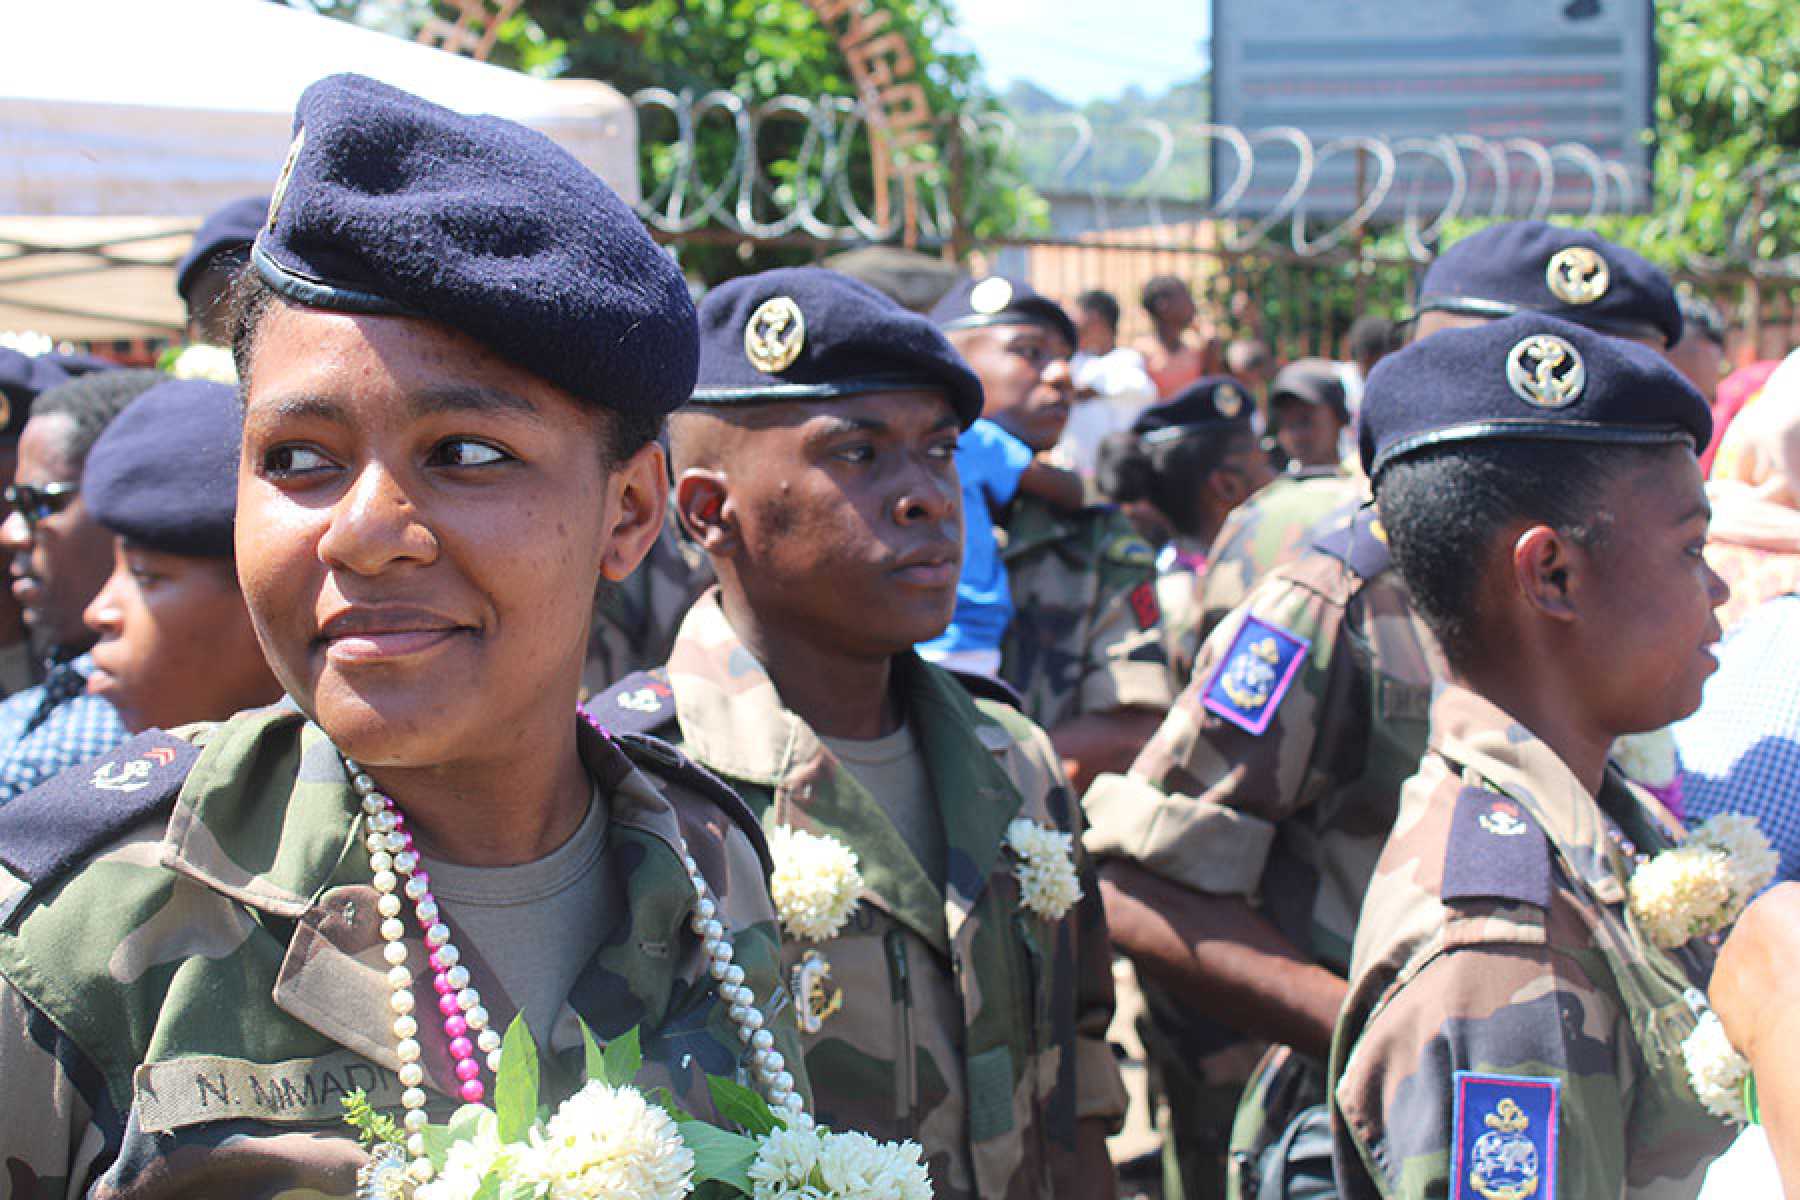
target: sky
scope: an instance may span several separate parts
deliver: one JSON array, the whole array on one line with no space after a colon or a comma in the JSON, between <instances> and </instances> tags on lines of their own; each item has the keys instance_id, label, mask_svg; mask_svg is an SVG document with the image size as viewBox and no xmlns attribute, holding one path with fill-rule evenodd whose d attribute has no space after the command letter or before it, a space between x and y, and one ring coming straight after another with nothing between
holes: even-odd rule
<instances>
[{"instance_id":1,"label":"sky","mask_svg":"<svg viewBox=\"0 0 1800 1200\"><path fill-rule=\"evenodd\" d=\"M1210 32L1210 0L957 0L961 35L980 54L995 90L1001 90L1022 77L1075 104L1118 94L1134 82L1152 94L1199 73L1205 62L1201 45Z\"/></svg>"}]
</instances>

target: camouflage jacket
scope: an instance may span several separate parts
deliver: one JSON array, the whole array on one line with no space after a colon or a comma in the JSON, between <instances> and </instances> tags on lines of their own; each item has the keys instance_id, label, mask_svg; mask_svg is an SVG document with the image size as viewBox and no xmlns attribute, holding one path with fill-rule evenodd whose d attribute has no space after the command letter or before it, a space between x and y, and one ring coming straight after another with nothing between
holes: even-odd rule
<instances>
[{"instance_id":1,"label":"camouflage jacket","mask_svg":"<svg viewBox=\"0 0 1800 1200\"><path fill-rule=\"evenodd\" d=\"M1364 510L1294 562L1269 575L1203 645L1190 683L1127 775L1101 775L1083 801L1091 824L1087 845L1097 857L1127 857L1160 876L1201 891L1251 897L1298 947L1340 974L1346 973L1361 899L1396 810L1400 785L1413 773L1426 745L1431 687L1444 670L1436 642L1411 607L1370 510ZM1242 683L1265 669L1257 653L1279 646L1280 670L1268 669L1261 692Z\"/></svg>"},{"instance_id":2,"label":"camouflage jacket","mask_svg":"<svg viewBox=\"0 0 1800 1200\"><path fill-rule=\"evenodd\" d=\"M400 1093L378 911L364 844L365 819L329 739L294 710L270 709L188 731L188 740L153 731L13 802L0 823L0 1164L0 1197L349 1196L364 1156L341 1115L344 1094L360 1086L379 1107L398 1111ZM669 1085L684 1104L711 1111L702 1072L733 1075L743 1048L713 990L688 922L694 899L678 850L684 837L715 892L756 995L773 998L778 1044L797 1062L797 1036L780 980L777 936L758 829L737 800L666 746L614 743L583 730L582 757L611 804L605 868L617 879L623 916L577 979L547 1039L546 1080L573 1087L581 1065L578 1013L603 1039L640 1025L646 1044L645 1086ZM419 1021L430 1112L441 1121L453 1110L456 1083L438 1022ZM471 947L463 955L496 1025L510 1023L515 1007ZM409 962L423 964L424 946L412 937Z\"/></svg>"},{"instance_id":3,"label":"camouflage jacket","mask_svg":"<svg viewBox=\"0 0 1800 1200\"><path fill-rule=\"evenodd\" d=\"M597 595L583 679L584 696L597 693L630 674L664 663L683 617L694 600L713 582L710 564L699 550L683 539L672 509L661 533L635 572L617 585L602 585Z\"/></svg>"},{"instance_id":4,"label":"camouflage jacket","mask_svg":"<svg viewBox=\"0 0 1800 1200\"><path fill-rule=\"evenodd\" d=\"M1354 1198L1541 1196L1573 1200L1695 1196L1707 1162L1729 1143L1729 1127L1702 1109L1689 1082L1680 1046L1703 1007L1712 951L1702 941L1665 953L1642 934L1625 906L1633 862L1625 847L1650 855L1675 843L1679 827L1665 809L1610 768L1598 798L1590 794L1551 749L1485 699L1452 684L1434 702L1431 752L1404 790L1400 815L1370 887L1356 939L1351 991L1336 1031L1331 1064L1336 1166L1341 1194Z\"/></svg>"},{"instance_id":5,"label":"camouflage jacket","mask_svg":"<svg viewBox=\"0 0 1800 1200\"><path fill-rule=\"evenodd\" d=\"M1330 467L1299 474L1282 476L1268 484L1230 514L1214 540L1208 559L1211 565L1201 585L1198 620L1199 637L1207 637L1227 615L1245 602L1255 585L1271 571L1303 553L1315 528L1335 511L1362 499L1361 482Z\"/></svg>"},{"instance_id":6,"label":"camouflage jacket","mask_svg":"<svg viewBox=\"0 0 1800 1200\"><path fill-rule=\"evenodd\" d=\"M1077 845L1082 900L1054 922L1021 907L1014 859L1002 844L1007 826L1017 816L1079 834L1081 812L1044 733L1005 704L971 698L952 676L908 654L897 660L897 686L926 760L949 849L950 880L930 879L877 801L781 700L767 674L740 642L712 593L698 601L682 628L666 672L638 678L589 703L596 720L678 734L685 751L735 785L768 826L784 825L835 838L857 852L866 890L848 926L824 944L788 940L784 952L800 1013L822 1018L802 1040L822 1122L887 1138L913 1137L924 1145L938 1199L1052 1197L1077 1174L1065 1166L1080 1118L1118 1120L1126 1103L1119 1074L1104 1035L1113 1010L1111 956L1095 880Z\"/></svg>"},{"instance_id":7,"label":"camouflage jacket","mask_svg":"<svg viewBox=\"0 0 1800 1200\"><path fill-rule=\"evenodd\" d=\"M1162 638L1155 586L1154 552L1116 508L1096 506L1075 513L1061 512L1030 496L1019 496L1010 507L998 531L1015 610L1002 646L1001 677L1022 695L1026 715L1047 731L1078 715L1131 707L1165 709L1176 694Z\"/></svg>"},{"instance_id":8,"label":"camouflage jacket","mask_svg":"<svg viewBox=\"0 0 1800 1200\"><path fill-rule=\"evenodd\" d=\"M1163 546L1156 556L1156 592L1171 678L1178 686L1185 685L1191 674L1201 641L1200 622L1200 594L1207 568L1206 548L1179 536Z\"/></svg>"}]
</instances>

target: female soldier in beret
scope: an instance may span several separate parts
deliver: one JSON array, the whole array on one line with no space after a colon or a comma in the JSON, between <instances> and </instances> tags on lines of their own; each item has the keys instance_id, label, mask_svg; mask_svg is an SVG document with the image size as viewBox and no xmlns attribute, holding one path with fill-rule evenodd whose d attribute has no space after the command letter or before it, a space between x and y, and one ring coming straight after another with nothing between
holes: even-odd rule
<instances>
[{"instance_id":1,"label":"female soldier in beret","mask_svg":"<svg viewBox=\"0 0 1800 1200\"><path fill-rule=\"evenodd\" d=\"M547 1085L568 1091L581 1075L579 1016L604 1039L641 1027L650 1086L666 1082L686 1109L711 1112L703 1074L747 1073L778 1106L799 1109L790 1019L753 1030L751 1014L783 993L759 833L733 797L662 746L608 736L580 722L575 707L594 590L632 570L663 523L666 489L656 432L694 380L697 328L681 276L625 206L584 168L540 136L500 120L460 116L364 78L338 75L302 97L293 147L240 295L235 341L245 409L235 533L238 570L257 636L292 703L174 737L154 731L14 802L0 838L0 1148L15 1195L348 1195L365 1160L341 1117L344 1092L359 1087L412 1131L463 1102L491 1098L500 1028L522 1013L543 1050ZM430 1175L415 1138L407 1171Z\"/></svg>"}]
</instances>

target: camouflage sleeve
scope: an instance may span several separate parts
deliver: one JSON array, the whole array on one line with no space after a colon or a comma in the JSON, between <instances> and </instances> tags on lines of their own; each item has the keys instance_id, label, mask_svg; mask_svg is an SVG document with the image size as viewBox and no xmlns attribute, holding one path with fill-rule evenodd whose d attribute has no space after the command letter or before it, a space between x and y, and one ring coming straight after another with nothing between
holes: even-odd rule
<instances>
[{"instance_id":1,"label":"camouflage sleeve","mask_svg":"<svg viewBox=\"0 0 1800 1200\"><path fill-rule=\"evenodd\" d=\"M1588 976L1575 957L1544 944L1503 944L1471 932L1482 941L1443 952L1387 990L1359 1031L1353 1028L1354 995L1339 1030L1334 1058L1344 1058L1333 1089L1338 1168L1373 1185L1345 1189L1352 1196L1379 1194L1388 1200L1452 1197L1554 1195L1560 1200L1618 1200L1626 1173L1625 1071L1630 1031L1617 1000ZM1458 939L1454 922L1446 940Z\"/></svg>"},{"instance_id":2,"label":"camouflage sleeve","mask_svg":"<svg viewBox=\"0 0 1800 1200\"><path fill-rule=\"evenodd\" d=\"M49 1020L28 1003L6 979L0 978L0 1127L0 1199L49 1200L53 1197L79 1198L107 1143L95 1118L96 1107L111 1111L100 1075Z\"/></svg>"},{"instance_id":3,"label":"camouflage sleeve","mask_svg":"<svg viewBox=\"0 0 1800 1200\"><path fill-rule=\"evenodd\" d=\"M1207 569L1199 582L1196 617L1198 637L1205 638L1235 609L1247 599L1251 587L1261 574L1252 551L1252 542L1256 534L1260 509L1246 503L1233 510L1221 527L1207 558Z\"/></svg>"},{"instance_id":4,"label":"camouflage sleeve","mask_svg":"<svg viewBox=\"0 0 1800 1200\"><path fill-rule=\"evenodd\" d=\"M1275 825L1303 807L1319 786L1315 750L1326 714L1354 713L1352 656L1337 654L1344 609L1338 598L1279 572L1256 587L1247 603L1216 629L1201 648L1193 677L1127 775L1101 775L1083 800L1092 826L1087 844L1096 857L1125 857L1172 881L1210 893L1248 895L1258 886L1273 839ZM1207 699L1213 683L1252 647L1247 637L1270 629L1283 635L1299 661L1284 681L1278 674L1257 704L1236 704L1233 717L1220 714L1225 705Z\"/></svg>"},{"instance_id":5,"label":"camouflage sleeve","mask_svg":"<svg viewBox=\"0 0 1800 1200\"><path fill-rule=\"evenodd\" d=\"M1165 710L1174 699L1177 683L1172 677L1156 600L1156 575L1153 561L1147 558L1126 558L1108 551L1101 569L1105 574L1105 583L1083 652L1084 660L1076 712L1093 713L1135 707Z\"/></svg>"}]
</instances>

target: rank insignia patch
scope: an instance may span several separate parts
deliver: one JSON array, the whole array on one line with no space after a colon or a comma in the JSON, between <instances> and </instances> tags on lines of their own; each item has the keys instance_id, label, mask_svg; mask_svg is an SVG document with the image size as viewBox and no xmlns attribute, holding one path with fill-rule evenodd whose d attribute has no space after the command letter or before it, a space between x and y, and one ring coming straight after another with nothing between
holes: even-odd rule
<instances>
[{"instance_id":1,"label":"rank insignia patch","mask_svg":"<svg viewBox=\"0 0 1800 1200\"><path fill-rule=\"evenodd\" d=\"M1454 1108L1449 1200L1554 1200L1560 1081L1547 1078L1528 1078L1457 1071L1454 1077Z\"/></svg>"},{"instance_id":2,"label":"rank insignia patch","mask_svg":"<svg viewBox=\"0 0 1800 1200\"><path fill-rule=\"evenodd\" d=\"M1154 584L1146 581L1133 590L1129 595L1128 600L1140 630L1147 629L1156 624L1160 618L1160 608Z\"/></svg>"},{"instance_id":3,"label":"rank insignia patch","mask_svg":"<svg viewBox=\"0 0 1800 1200\"><path fill-rule=\"evenodd\" d=\"M1247 618L1227 654L1206 685L1202 703L1207 710L1256 736L1264 732L1302 663L1309 641L1256 618Z\"/></svg>"}]
</instances>

